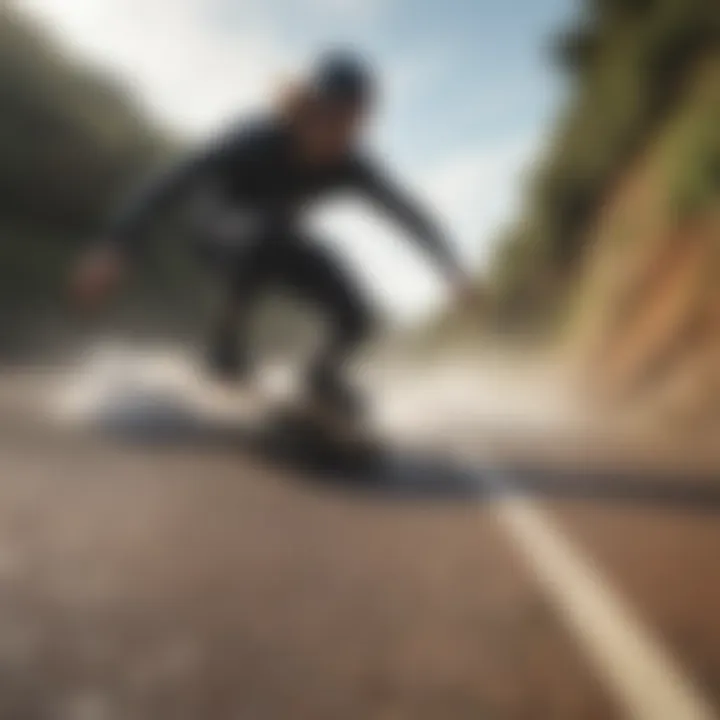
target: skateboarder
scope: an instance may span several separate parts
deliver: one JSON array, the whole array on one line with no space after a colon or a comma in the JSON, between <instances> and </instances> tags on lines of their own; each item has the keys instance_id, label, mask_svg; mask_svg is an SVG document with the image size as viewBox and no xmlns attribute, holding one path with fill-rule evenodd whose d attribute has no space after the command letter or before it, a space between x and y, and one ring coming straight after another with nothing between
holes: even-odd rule
<instances>
[{"instance_id":1,"label":"skateboarder","mask_svg":"<svg viewBox=\"0 0 720 720\"><path fill-rule=\"evenodd\" d=\"M335 191L358 192L395 218L433 259L456 291L469 292L472 286L439 230L416 203L360 147L361 130L374 107L376 92L374 76L361 58L345 53L333 52L321 57L308 77L298 85L275 111L257 119L242 122L138 189L112 218L101 242L90 248L75 269L72 286L76 297L85 304L102 301L116 286L141 251L146 227L161 209L197 196L198 192L211 199L200 216L207 255L218 259L219 279L226 290L226 299L213 327L209 356L212 369L221 376L240 379L250 370L244 330L253 301L267 285L283 286L312 302L330 319L331 338L313 366L308 384L315 399L343 412L355 410L359 400L349 387L342 369L357 347L370 335L373 324L369 304L355 281L333 254L303 230L303 213L318 200Z\"/></svg>"}]
</instances>

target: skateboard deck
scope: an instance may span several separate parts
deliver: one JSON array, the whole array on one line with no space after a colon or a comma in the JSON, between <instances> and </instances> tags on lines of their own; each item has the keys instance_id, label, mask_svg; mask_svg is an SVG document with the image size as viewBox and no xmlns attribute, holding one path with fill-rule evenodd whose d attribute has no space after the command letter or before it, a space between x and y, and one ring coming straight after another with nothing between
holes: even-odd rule
<instances>
[{"instance_id":1,"label":"skateboard deck","mask_svg":"<svg viewBox=\"0 0 720 720\"><path fill-rule=\"evenodd\" d=\"M236 417L253 435L265 449L289 459L301 459L338 462L359 462L376 458L381 451L382 443L367 417L349 417L321 406L301 394L279 397L253 391L240 393L237 403Z\"/></svg>"}]
</instances>

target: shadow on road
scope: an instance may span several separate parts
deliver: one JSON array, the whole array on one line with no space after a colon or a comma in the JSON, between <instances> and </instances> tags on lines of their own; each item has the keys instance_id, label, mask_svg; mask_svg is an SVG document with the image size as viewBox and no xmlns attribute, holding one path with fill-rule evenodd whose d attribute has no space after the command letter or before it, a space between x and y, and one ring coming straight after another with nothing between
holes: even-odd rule
<instances>
[{"instance_id":1,"label":"shadow on road","mask_svg":"<svg viewBox=\"0 0 720 720\"><path fill-rule=\"evenodd\" d=\"M478 502L516 496L663 507L713 513L720 511L720 482L710 476L697 477L688 475L628 472L624 470L589 471L580 464L571 470L556 471L531 467L503 467L486 465L481 461L461 461L450 455L377 444L364 447L344 447L321 439L269 429L252 428L235 422L213 421L195 414L178 402L166 402L114 408L97 416L91 424L94 431L119 441L151 447L171 446L186 449L230 449L259 458L292 476L328 489L401 500L459 501Z\"/></svg>"}]
</instances>

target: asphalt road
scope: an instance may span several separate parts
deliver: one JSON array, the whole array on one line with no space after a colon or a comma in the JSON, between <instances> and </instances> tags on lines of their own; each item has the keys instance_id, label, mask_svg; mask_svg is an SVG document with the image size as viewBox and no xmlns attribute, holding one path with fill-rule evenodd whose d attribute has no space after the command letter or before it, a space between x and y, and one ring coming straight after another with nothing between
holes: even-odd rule
<instances>
[{"instance_id":1,"label":"asphalt road","mask_svg":"<svg viewBox=\"0 0 720 720\"><path fill-rule=\"evenodd\" d=\"M456 718L709 718L720 705L720 596L718 503L712 477L630 477L578 467L558 473L494 460L481 442L443 451L406 447L369 465L318 466L317 457L261 453L227 428L178 420L178 407L153 415L145 405L132 423L132 402L121 423L81 428L59 424L46 413L56 387L55 378L7 375L0 379L0 719L233 718L358 718L452 720Z\"/></svg>"}]
</instances>

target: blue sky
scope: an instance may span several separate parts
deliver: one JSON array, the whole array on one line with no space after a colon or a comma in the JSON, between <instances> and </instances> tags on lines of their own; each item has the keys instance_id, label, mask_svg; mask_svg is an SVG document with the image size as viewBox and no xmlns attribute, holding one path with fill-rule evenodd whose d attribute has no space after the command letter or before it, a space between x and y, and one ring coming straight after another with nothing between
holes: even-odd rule
<instances>
[{"instance_id":1,"label":"blue sky","mask_svg":"<svg viewBox=\"0 0 720 720\"><path fill-rule=\"evenodd\" d=\"M463 148L466 143L533 133L555 105L559 91L559 76L549 71L545 51L548 35L571 16L573 0L390 0L373 4L353 22L348 22L348 11L329 12L319 1L311 13L298 3L286 0L277 4L283 8L286 41L301 56L332 42L346 42L366 51L379 67L406 78L410 87L396 99L388 98L389 110L397 124L393 147L416 154L419 146L427 159L434 159Z\"/></svg>"},{"instance_id":2,"label":"blue sky","mask_svg":"<svg viewBox=\"0 0 720 720\"><path fill-rule=\"evenodd\" d=\"M149 111L188 135L202 137L235 115L268 102L282 80L304 66L319 48L348 44L367 54L380 73L386 92L373 135L374 142L412 187L435 208L467 263L483 266L499 227L517 212L524 170L537 154L563 96L562 77L551 67L546 50L549 34L571 20L577 2L567 0L15 0L49 24L76 55L106 67L126 81ZM444 291L429 267L402 244L393 229L351 202L322 210L315 221L348 256L385 306L395 316L415 316L437 303Z\"/></svg>"}]
</instances>

